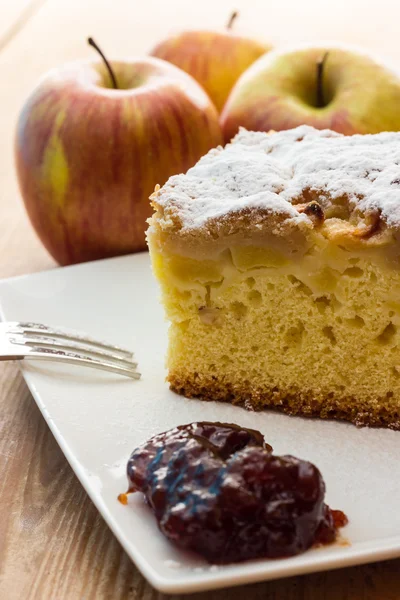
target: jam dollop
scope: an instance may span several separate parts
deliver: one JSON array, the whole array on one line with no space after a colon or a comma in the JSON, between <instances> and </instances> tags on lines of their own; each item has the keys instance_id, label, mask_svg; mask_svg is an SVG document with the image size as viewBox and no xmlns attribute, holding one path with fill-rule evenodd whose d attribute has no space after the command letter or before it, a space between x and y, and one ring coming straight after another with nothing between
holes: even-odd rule
<instances>
[{"instance_id":1,"label":"jam dollop","mask_svg":"<svg viewBox=\"0 0 400 600\"><path fill-rule=\"evenodd\" d=\"M303 552L314 544L326 544L336 540L338 527L345 525L348 520L341 511L332 511L324 502L325 486L321 473L312 463L290 456L275 456L260 432L233 424L214 422L198 422L178 427L155 436L135 450L128 461L127 472L130 492L142 492L155 515L160 529L167 538L183 548L198 552L211 563L221 564L263 557L273 558L290 556ZM123 493L120 500L127 500Z\"/></svg>"}]
</instances>

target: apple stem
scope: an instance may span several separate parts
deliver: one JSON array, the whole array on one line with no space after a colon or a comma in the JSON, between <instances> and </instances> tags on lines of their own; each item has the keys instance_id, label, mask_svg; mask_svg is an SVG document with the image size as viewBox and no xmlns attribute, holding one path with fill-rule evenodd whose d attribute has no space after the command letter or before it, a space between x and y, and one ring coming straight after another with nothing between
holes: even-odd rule
<instances>
[{"instance_id":1,"label":"apple stem","mask_svg":"<svg viewBox=\"0 0 400 600\"><path fill-rule=\"evenodd\" d=\"M113 70L109 62L102 51L98 45L91 36L87 40L88 44L94 48L99 54L101 56L110 76L112 84L114 89L119 89L115 75Z\"/></svg>"},{"instance_id":2,"label":"apple stem","mask_svg":"<svg viewBox=\"0 0 400 600\"><path fill-rule=\"evenodd\" d=\"M324 95L323 82L324 69L325 65L329 52L325 52L323 56L317 61L316 87L316 104L317 108L322 108L326 106Z\"/></svg>"},{"instance_id":3,"label":"apple stem","mask_svg":"<svg viewBox=\"0 0 400 600\"><path fill-rule=\"evenodd\" d=\"M227 24L226 27L228 30L232 29L233 24L235 20L236 20L239 14L238 11L233 11L232 14L231 14Z\"/></svg>"}]
</instances>

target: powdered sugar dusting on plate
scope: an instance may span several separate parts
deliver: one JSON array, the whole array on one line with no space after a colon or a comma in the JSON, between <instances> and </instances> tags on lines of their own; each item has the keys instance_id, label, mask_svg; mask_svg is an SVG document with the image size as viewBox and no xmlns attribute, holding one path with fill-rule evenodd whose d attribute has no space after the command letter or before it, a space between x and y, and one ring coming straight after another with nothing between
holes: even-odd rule
<instances>
[{"instance_id":1,"label":"powdered sugar dusting on plate","mask_svg":"<svg viewBox=\"0 0 400 600\"><path fill-rule=\"evenodd\" d=\"M374 211L379 211L381 218L389 227L400 228L400 132L390 132L371 135L344 136L329 130L320 131L308 126L302 126L295 129L269 134L262 132L249 132L242 128L233 141L224 148L213 149L185 174L171 177L157 195L156 202L163 210L163 219L178 216L183 230L194 230L206 226L208 221L214 221L247 209L262 209L267 214L278 213L295 220L308 220L307 216L298 212L294 205L311 195L329 215L335 216L335 207L344 197L349 216L355 211L362 215Z\"/></svg>"}]
</instances>

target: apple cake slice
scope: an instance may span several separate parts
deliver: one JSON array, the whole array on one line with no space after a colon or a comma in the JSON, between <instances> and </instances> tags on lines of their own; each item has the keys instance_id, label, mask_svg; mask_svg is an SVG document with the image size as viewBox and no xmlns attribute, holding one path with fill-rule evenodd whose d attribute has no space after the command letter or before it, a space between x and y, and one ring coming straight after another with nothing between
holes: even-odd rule
<instances>
[{"instance_id":1,"label":"apple cake slice","mask_svg":"<svg viewBox=\"0 0 400 600\"><path fill-rule=\"evenodd\" d=\"M231 143L208 152L187 174L174 176L151 196L155 212L149 223L148 240L154 271L161 284L163 301L170 324L167 364L170 388L183 395L241 404L250 409L275 408L293 414L346 419L356 423L400 428L400 133L345 136L305 126L272 134L241 130Z\"/></svg>"}]
</instances>

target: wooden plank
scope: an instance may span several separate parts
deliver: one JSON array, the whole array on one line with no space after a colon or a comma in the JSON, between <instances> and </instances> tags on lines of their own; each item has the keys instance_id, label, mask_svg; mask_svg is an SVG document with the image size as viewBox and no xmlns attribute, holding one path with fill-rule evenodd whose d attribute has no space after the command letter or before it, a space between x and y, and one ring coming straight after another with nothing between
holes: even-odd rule
<instances>
[{"instance_id":1,"label":"wooden plank","mask_svg":"<svg viewBox=\"0 0 400 600\"><path fill-rule=\"evenodd\" d=\"M43 420L15 365L0 367L0 589L0 599L17 600L21 598L42 600L109 599L160 600L167 597L154 591L139 574L102 520L75 477ZM139 5L131 0L89 0L77 3L66 0L52 0L46 3L28 23L0 53L0 276L4 277L53 267L54 263L39 243L28 222L19 196L13 165L13 138L16 119L23 100L43 72L64 61L92 55L84 40L92 34L110 55L132 55L145 52L170 29L193 26L221 26L232 9L231 0L191 2L184 0L147 0ZM242 13L238 26L282 44L326 38L365 44L391 56L395 65L400 62L400 45L397 38L400 7L389 0L369 4L360 0L331 2L282 0L277 3L268 3L263 0L237 0L234 4ZM276 600L391 600L398 599L400 560L361 567L192 596L197 600L261 599ZM9 24L18 15L22 4L9 3L0 5L0 36L6 29L6 13Z\"/></svg>"},{"instance_id":2,"label":"wooden plank","mask_svg":"<svg viewBox=\"0 0 400 600\"><path fill-rule=\"evenodd\" d=\"M6 0L0 3L0 50L8 44L10 40L14 38L25 26L30 19L34 17L46 0L16 0L8 1Z\"/></svg>"}]
</instances>

